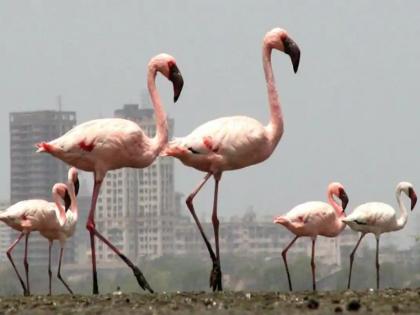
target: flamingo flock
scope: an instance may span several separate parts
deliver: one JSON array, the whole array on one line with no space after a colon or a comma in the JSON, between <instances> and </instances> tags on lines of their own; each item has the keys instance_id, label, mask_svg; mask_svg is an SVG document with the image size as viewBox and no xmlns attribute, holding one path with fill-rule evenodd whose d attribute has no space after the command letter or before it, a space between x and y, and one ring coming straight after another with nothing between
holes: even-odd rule
<instances>
[{"instance_id":1,"label":"flamingo flock","mask_svg":"<svg viewBox=\"0 0 420 315\"><path fill-rule=\"evenodd\" d=\"M37 231L49 241L49 260L48 264L49 292L51 296L51 250L54 240L60 241L60 256L57 276L69 293L74 294L61 275L61 267L65 243L74 233L78 217L77 195L79 190L78 169L93 173L94 185L86 227L89 233L92 265L92 294L99 294L96 262L95 243L96 238L105 244L120 257L132 271L140 287L150 293L154 292L140 269L95 228L95 210L102 183L108 171L128 167L141 169L149 166L160 156L175 157L185 165L206 173L204 177L186 199L186 204L208 250L212 263L209 281L210 288L214 291L223 291L219 239L218 196L220 179L225 171L237 170L263 162L271 156L282 137L284 129L284 117L275 82L271 59L272 51L276 50L289 55L295 73L299 70L300 48L285 29L275 28L264 35L262 47L262 62L266 83L270 116L268 124L264 125L253 118L245 116L222 117L202 124L185 137L168 140L168 121L155 83L158 72L173 84L173 102L177 101L183 88L184 81L174 57L167 54L159 54L151 59L147 68L147 85L154 109L156 121L156 135L150 139L137 124L129 120L117 118L91 120L77 126L58 138L36 144L37 152L49 154L70 165L67 183L56 183L52 188L52 202L45 200L27 200L16 203L0 214L0 220L21 233L6 252L26 296L30 294L28 252L29 234ZM311 264L312 274L312 289L316 290L315 244L318 236L337 237L347 226L361 234L350 256L350 266L348 284L349 289L355 253L365 235L372 232L376 238L377 290L380 286L379 243L381 234L402 229L407 222L408 212L401 198L403 192L411 201L411 211L418 200L413 185L407 182L400 182L395 190L400 213L387 204L376 202L366 203L356 208L347 216L345 212L349 199L342 183L334 182L327 187L327 202L313 201L300 204L285 214L276 217L273 223L282 225L295 236L281 253L284 262L290 292L293 288L286 254L299 237L310 237L312 244ZM214 177L214 194L212 216L215 243L213 247L204 231L196 213L193 200L210 178ZM25 282L20 275L12 257L13 248L25 237L25 250L24 254Z\"/></svg>"}]
</instances>

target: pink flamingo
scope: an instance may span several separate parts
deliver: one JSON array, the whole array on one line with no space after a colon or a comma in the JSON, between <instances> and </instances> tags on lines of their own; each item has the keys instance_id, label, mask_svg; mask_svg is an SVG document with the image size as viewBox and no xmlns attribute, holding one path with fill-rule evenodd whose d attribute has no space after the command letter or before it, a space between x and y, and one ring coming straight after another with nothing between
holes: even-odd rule
<instances>
[{"instance_id":1,"label":"pink flamingo","mask_svg":"<svg viewBox=\"0 0 420 315\"><path fill-rule=\"evenodd\" d=\"M29 277L28 250L28 239L31 232L36 231L46 231L50 229L60 229L65 225L67 218L67 209L74 203L75 197L68 194L66 185L58 183L52 187L52 192L54 203L44 200L36 199L21 201L11 206L0 214L0 220L14 229L21 232L17 239L11 245L7 251L7 255L15 271L23 289L25 295L30 295ZM26 278L26 286L15 265L11 254L14 248L25 235L24 263ZM65 208L61 204L62 199L65 203Z\"/></svg>"},{"instance_id":2,"label":"pink flamingo","mask_svg":"<svg viewBox=\"0 0 420 315\"><path fill-rule=\"evenodd\" d=\"M274 28L265 35L263 43L263 65L267 86L271 117L270 121L266 127L253 118L242 116L225 117L210 121L200 126L184 138L176 138L168 144L162 155L171 156L180 159L183 164L207 173L204 178L189 196L186 201L188 207L203 238L212 260L213 266L210 276L210 286L215 290L222 290L222 275L220 265L219 240L219 222L217 215L218 186L223 171L239 169L265 161L273 152L283 133L283 116L275 85L271 62L271 52L273 48L290 55L295 73L299 67L300 51L297 45L289 36L285 30L278 28ZM196 215L193 204L193 199L212 175L215 180L214 200L212 218L215 238L216 256L206 236Z\"/></svg>"},{"instance_id":3,"label":"pink flamingo","mask_svg":"<svg viewBox=\"0 0 420 315\"><path fill-rule=\"evenodd\" d=\"M78 213L77 196L79 188L79 183L77 169L73 167L69 169L67 186L63 184L56 184L59 190L59 194L64 196L66 219L62 225L56 220L43 225L43 227L39 229L41 235L48 239L49 243L49 263L48 267L49 281L49 295L51 295L51 280L52 276L51 267L51 251L54 240L59 240L60 244L60 250L59 263L57 275L58 278L72 295L73 294L72 290L61 276L61 267L65 244L66 240L74 235L78 217ZM57 207L62 207L58 202ZM60 209L61 213L64 209Z\"/></svg>"},{"instance_id":4,"label":"pink flamingo","mask_svg":"<svg viewBox=\"0 0 420 315\"><path fill-rule=\"evenodd\" d=\"M282 251L282 255L287 273L289 288L292 292L292 285L287 262L287 252L299 237L305 236L312 238L312 251L311 260L312 274L313 290L316 291L315 270L315 263L314 259L315 253L315 242L318 235L329 237L335 237L345 228L345 224L340 220L346 216L344 211L348 202L348 198L343 186L339 183L331 183L328 187L327 195L329 204L324 202L316 201L303 203L295 207L285 215L275 218L274 223L280 224L284 226L296 236L286 248ZM341 206L334 200L333 196L337 196L342 202Z\"/></svg>"},{"instance_id":5,"label":"pink flamingo","mask_svg":"<svg viewBox=\"0 0 420 315\"><path fill-rule=\"evenodd\" d=\"M79 169L92 172L94 176L94 185L91 206L86 226L90 234L92 257L93 287L93 293L98 295L95 246L95 236L112 249L132 270L140 286L144 289L154 292L137 266L136 266L107 239L95 229L95 208L101 185L107 171L125 167L144 168L152 164L166 144L168 140L167 121L155 83L157 71L173 82L174 96L174 102L176 102L181 92L183 85L183 79L173 57L166 54L159 54L151 59L148 65L147 82L155 112L157 128L156 136L152 138L147 137L140 127L134 121L116 118L92 120L79 125L75 127L62 136L48 143L44 142L37 144L39 152L46 152Z\"/></svg>"},{"instance_id":6,"label":"pink flamingo","mask_svg":"<svg viewBox=\"0 0 420 315\"><path fill-rule=\"evenodd\" d=\"M350 289L351 277L353 264L355 253L362 239L367 233L371 233L375 234L376 240L376 254L377 288L379 291L379 271L380 267L379 262L379 241L381 234L402 229L406 224L408 216L408 212L401 199L402 191L411 199L411 210L413 210L417 201L417 197L412 184L407 182L400 182L396 188L396 197L401 213L397 218L396 210L387 204L379 202L371 202L363 204L357 207L347 218L343 218L342 221L348 225L352 229L361 233L361 235L353 250L350 255L350 268L348 282L348 289Z\"/></svg>"}]
</instances>

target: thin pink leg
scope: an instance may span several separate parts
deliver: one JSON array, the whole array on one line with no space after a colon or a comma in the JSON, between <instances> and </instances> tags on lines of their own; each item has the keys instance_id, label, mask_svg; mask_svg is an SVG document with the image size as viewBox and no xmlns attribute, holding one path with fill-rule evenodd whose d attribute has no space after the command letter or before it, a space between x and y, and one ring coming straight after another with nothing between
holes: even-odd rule
<instances>
[{"instance_id":1,"label":"thin pink leg","mask_svg":"<svg viewBox=\"0 0 420 315\"><path fill-rule=\"evenodd\" d=\"M50 240L49 243L49 262L48 267L49 283L49 294L47 295L51 295L52 293L52 279L51 262L51 251L53 243L54 242Z\"/></svg>"},{"instance_id":2,"label":"thin pink leg","mask_svg":"<svg viewBox=\"0 0 420 315\"><path fill-rule=\"evenodd\" d=\"M191 215L192 215L197 226L209 252L211 258L213 262L213 264L215 263L217 258L216 257L208 239L205 234L200 222L196 214L193 203L193 200L197 194L201 189L213 173L207 173L203 180L201 181L194 191L190 194L186 200L186 202L187 206L190 211Z\"/></svg>"},{"instance_id":3,"label":"thin pink leg","mask_svg":"<svg viewBox=\"0 0 420 315\"><path fill-rule=\"evenodd\" d=\"M60 252L59 263L57 276L69 292L69 293L73 295L73 292L65 281L61 276L61 267L63 255L64 249L62 246L60 249Z\"/></svg>"},{"instance_id":4,"label":"thin pink leg","mask_svg":"<svg viewBox=\"0 0 420 315\"><path fill-rule=\"evenodd\" d=\"M90 233L92 257L93 283L93 294L98 294L97 274L96 265L96 255L94 237L97 237L103 242L121 258L132 270L139 284L143 289L143 290L147 290L152 293L154 292L148 283L140 269L136 266L123 254L101 234L97 231L95 227L94 216L96 206L96 202L100 191L101 181L96 181L94 187L92 199L91 208L86 226Z\"/></svg>"},{"instance_id":5,"label":"thin pink leg","mask_svg":"<svg viewBox=\"0 0 420 315\"><path fill-rule=\"evenodd\" d=\"M212 222L214 231L216 250L216 259L217 263L215 265L213 262L213 268L210 279L210 285L213 289L213 291L222 291L222 277L220 260L219 239L219 222L217 214L218 198L218 189L220 178L220 176L215 176L215 183L214 198L212 218Z\"/></svg>"},{"instance_id":6,"label":"thin pink leg","mask_svg":"<svg viewBox=\"0 0 420 315\"><path fill-rule=\"evenodd\" d=\"M18 237L10 246L7 251L7 256L11 263L13 267L20 282L23 289L24 293L25 296L29 295L23 280L18 271L13 260L12 255L11 255L13 250L15 247L23 237L26 234L22 232Z\"/></svg>"},{"instance_id":7,"label":"thin pink leg","mask_svg":"<svg viewBox=\"0 0 420 315\"><path fill-rule=\"evenodd\" d=\"M377 280L376 278L377 286L377 290L379 290L380 284L380 272L379 255L379 236L377 236L376 239L376 262Z\"/></svg>"},{"instance_id":8,"label":"thin pink leg","mask_svg":"<svg viewBox=\"0 0 420 315\"><path fill-rule=\"evenodd\" d=\"M26 276L27 289L28 295L30 295L30 291L29 276L29 272L28 255L28 241L30 232L25 235L25 247L24 260L24 264Z\"/></svg>"},{"instance_id":9,"label":"thin pink leg","mask_svg":"<svg viewBox=\"0 0 420 315\"><path fill-rule=\"evenodd\" d=\"M351 279L353 265L355 253L359 246L361 241L366 234L364 233L362 233L355 247L351 253L350 256L350 266L349 273L348 284L347 289L350 289Z\"/></svg>"},{"instance_id":10,"label":"thin pink leg","mask_svg":"<svg viewBox=\"0 0 420 315\"><path fill-rule=\"evenodd\" d=\"M291 291L293 291L292 286L291 279L287 262L287 253L288 251L299 237L300 236L296 236L282 252L282 257L284 262L287 275L288 279L289 289Z\"/></svg>"},{"instance_id":11,"label":"thin pink leg","mask_svg":"<svg viewBox=\"0 0 420 315\"><path fill-rule=\"evenodd\" d=\"M312 241L312 249L311 260L312 278L313 286L312 284L313 290L314 291L316 291L316 285L315 268L316 268L315 263L315 244L316 238L313 238Z\"/></svg>"}]
</instances>

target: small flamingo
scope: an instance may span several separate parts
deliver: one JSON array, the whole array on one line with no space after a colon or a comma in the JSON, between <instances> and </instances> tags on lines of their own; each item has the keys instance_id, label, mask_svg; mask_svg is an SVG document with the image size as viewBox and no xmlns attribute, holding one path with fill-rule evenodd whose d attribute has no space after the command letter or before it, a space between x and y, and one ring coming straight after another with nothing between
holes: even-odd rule
<instances>
[{"instance_id":1,"label":"small flamingo","mask_svg":"<svg viewBox=\"0 0 420 315\"><path fill-rule=\"evenodd\" d=\"M220 264L219 241L219 222L217 214L218 185L224 171L240 169L262 162L271 156L283 133L283 116L275 84L271 61L271 51L276 49L290 55L295 73L299 67L300 51L298 47L285 30L278 28L274 28L265 35L263 42L263 65L267 87L271 118L267 126L263 126L260 122L250 117L242 116L223 117L206 123L200 126L184 138L176 138L168 144L167 148L162 152L162 156L172 156L180 159L183 164L207 173L204 178L188 197L186 201L187 205L204 240L212 260L213 266L210 276L210 286L214 290L222 290L222 274ZM212 220L214 231L216 250L216 256L202 228L194 209L193 199L212 175L215 180L215 184Z\"/></svg>"},{"instance_id":2,"label":"small flamingo","mask_svg":"<svg viewBox=\"0 0 420 315\"><path fill-rule=\"evenodd\" d=\"M64 225L67 219L66 212L70 206L71 198L68 194L64 184L58 183L52 187L52 193L54 202L49 202L45 200L36 199L21 201L11 206L0 214L0 220L14 229L21 232L17 239L11 245L7 251L7 255L15 271L23 289L25 296L30 295L29 275L28 252L28 241L30 233L34 231L38 231L48 229L50 225L60 227ZM26 286L15 265L11 254L14 248L25 235L24 263L26 278ZM64 209L61 204L62 199L65 203Z\"/></svg>"},{"instance_id":3,"label":"small flamingo","mask_svg":"<svg viewBox=\"0 0 420 315\"><path fill-rule=\"evenodd\" d=\"M353 264L355 253L363 237L368 233L374 233L376 240L376 254L377 288L379 291L380 281L380 276L379 271L380 267L379 262L379 241L381 234L399 230L403 228L407 222L408 214L407 210L401 198L402 191L411 199L411 210L413 210L417 201L417 197L412 184L407 182L400 182L396 188L396 197L400 210L400 214L397 218L396 210L387 204L379 202L371 202L360 205L348 216L342 219L342 221L355 231L361 232L361 235L353 250L350 255L350 268L347 288L350 289L351 277Z\"/></svg>"},{"instance_id":4,"label":"small flamingo","mask_svg":"<svg viewBox=\"0 0 420 315\"><path fill-rule=\"evenodd\" d=\"M295 207L285 215L275 218L274 223L280 224L284 226L296 236L286 248L282 251L282 255L287 273L289 288L292 292L292 285L287 262L287 252L299 237L305 236L312 238L312 251L311 258L312 276L313 290L316 291L315 270L315 263L314 259L315 253L315 243L318 235L329 237L335 237L345 228L345 224L340 220L346 216L344 211L348 202L348 198L343 186L339 183L331 183L328 187L327 195L329 204L324 202L316 201L303 203ZM341 206L334 200L333 196L337 196L341 201Z\"/></svg>"},{"instance_id":5,"label":"small flamingo","mask_svg":"<svg viewBox=\"0 0 420 315\"><path fill-rule=\"evenodd\" d=\"M61 276L61 267L64 250L65 241L74 234L77 222L78 214L77 196L79 188L79 183L77 169L73 167L69 169L68 176L68 181L67 185L61 184L56 184L60 191L60 195L64 195L66 220L63 225L57 220L50 222L46 222L39 230L41 235L48 239L49 243L49 263L48 267L49 281L49 295L51 295L51 280L52 276L51 267L51 251L54 240L59 240L60 244L60 250L59 263L57 275L58 278L72 295L73 294L72 290ZM57 206L62 207L62 205L56 202ZM60 208L60 212L64 211Z\"/></svg>"},{"instance_id":6,"label":"small flamingo","mask_svg":"<svg viewBox=\"0 0 420 315\"><path fill-rule=\"evenodd\" d=\"M39 152L46 152L71 165L86 171L93 172L94 178L94 185L90 210L86 226L90 234L92 258L93 286L93 294L98 294L95 245L95 235L121 258L132 270L140 286L145 290L153 291L138 267L133 264L123 253L95 229L95 212L96 204L102 182L108 171L125 167L144 168L152 164L168 141L168 131L167 121L155 83L157 72L159 72L173 83L174 95L174 102L176 102L181 92L183 85L183 79L173 57L166 54L159 54L151 59L148 65L147 83L155 111L157 128L156 136L152 138L147 137L139 125L132 121L118 118L106 119L99 119L86 122L75 127L62 136L48 143L44 142L37 144Z\"/></svg>"}]
</instances>

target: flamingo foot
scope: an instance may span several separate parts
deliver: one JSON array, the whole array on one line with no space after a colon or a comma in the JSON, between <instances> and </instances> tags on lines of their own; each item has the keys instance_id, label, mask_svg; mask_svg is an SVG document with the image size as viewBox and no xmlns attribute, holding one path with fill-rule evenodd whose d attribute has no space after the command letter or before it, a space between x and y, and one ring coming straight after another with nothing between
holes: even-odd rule
<instances>
[{"instance_id":1,"label":"flamingo foot","mask_svg":"<svg viewBox=\"0 0 420 315\"><path fill-rule=\"evenodd\" d=\"M210 274L210 287L212 288L213 292L216 291L222 291L222 274L220 266L220 263L216 261L214 261L212 270Z\"/></svg>"},{"instance_id":2,"label":"flamingo foot","mask_svg":"<svg viewBox=\"0 0 420 315\"><path fill-rule=\"evenodd\" d=\"M143 274L137 266L133 266L133 272L139 284L143 290L147 290L151 293L154 293L153 289L150 286L145 278Z\"/></svg>"},{"instance_id":3,"label":"flamingo foot","mask_svg":"<svg viewBox=\"0 0 420 315\"><path fill-rule=\"evenodd\" d=\"M29 290L25 289L23 294L25 295L23 296L30 296L31 295Z\"/></svg>"}]
</instances>

